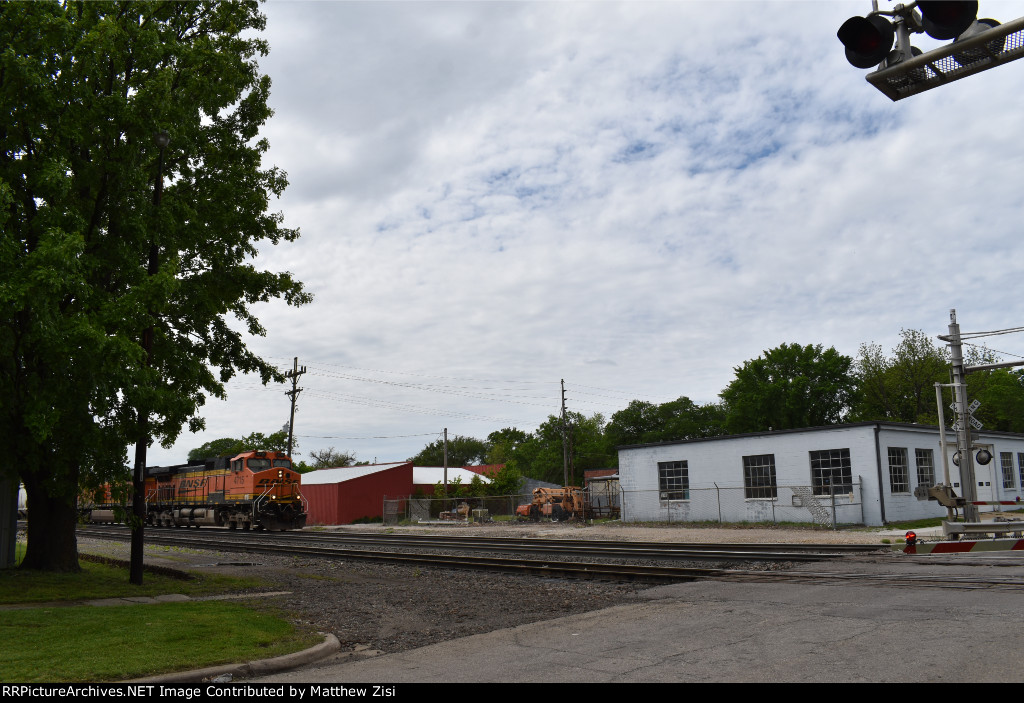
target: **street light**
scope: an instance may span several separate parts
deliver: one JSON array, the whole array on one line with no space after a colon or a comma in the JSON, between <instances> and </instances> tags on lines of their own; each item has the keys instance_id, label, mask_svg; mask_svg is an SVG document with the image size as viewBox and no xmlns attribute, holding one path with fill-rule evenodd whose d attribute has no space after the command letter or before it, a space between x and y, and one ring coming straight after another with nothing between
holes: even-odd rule
<instances>
[{"instance_id":1,"label":"street light","mask_svg":"<svg viewBox=\"0 0 1024 703\"><path fill-rule=\"evenodd\" d=\"M144 474L147 461L147 452L149 440L149 411L141 401L138 413L140 436L136 445L133 478L133 490L131 530L130 583L137 585L143 585L143 574L144 524L146 519L145 482ZM159 154L153 201L154 209L158 211L161 203L163 186L163 166L165 150L171 141L167 130L162 130L153 135L154 144L159 148ZM142 336L142 346L146 356L146 367L152 366L152 351L154 330L152 309L149 313L149 324ZM147 275L152 276L156 275L159 264L159 246L151 231Z\"/></svg>"}]
</instances>

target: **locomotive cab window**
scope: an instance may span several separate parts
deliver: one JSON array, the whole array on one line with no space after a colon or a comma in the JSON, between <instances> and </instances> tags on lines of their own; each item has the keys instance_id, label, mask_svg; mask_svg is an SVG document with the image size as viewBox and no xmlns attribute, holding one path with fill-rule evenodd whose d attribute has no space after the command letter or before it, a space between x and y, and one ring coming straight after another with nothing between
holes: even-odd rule
<instances>
[{"instance_id":1,"label":"locomotive cab window","mask_svg":"<svg viewBox=\"0 0 1024 703\"><path fill-rule=\"evenodd\" d=\"M254 471L261 470L265 470L271 468L271 460L265 459L250 458L247 463L249 469Z\"/></svg>"}]
</instances>

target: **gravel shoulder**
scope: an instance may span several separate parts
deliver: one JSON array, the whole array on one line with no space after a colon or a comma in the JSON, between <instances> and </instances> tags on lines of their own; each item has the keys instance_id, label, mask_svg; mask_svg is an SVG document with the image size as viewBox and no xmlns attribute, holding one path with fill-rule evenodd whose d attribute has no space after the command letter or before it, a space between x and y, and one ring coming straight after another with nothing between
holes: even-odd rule
<instances>
[{"instance_id":1,"label":"gravel shoulder","mask_svg":"<svg viewBox=\"0 0 1024 703\"><path fill-rule=\"evenodd\" d=\"M149 545L145 563L193 571L213 571L258 578L267 584L267 590L288 592L271 599L297 624L325 633L334 633L345 651L393 653L479 633L591 611L634 601L650 585L547 579L510 574L483 574L453 570L293 557L176 550ZM769 528L749 529L642 526L611 524L583 527L568 523L533 525L434 526L386 528L372 525L347 526L333 529L361 532L399 532L564 539L605 539L627 541L754 543L837 543L880 544L880 535L875 532ZM79 539L79 551L126 559L129 545L110 541Z\"/></svg>"}]
</instances>

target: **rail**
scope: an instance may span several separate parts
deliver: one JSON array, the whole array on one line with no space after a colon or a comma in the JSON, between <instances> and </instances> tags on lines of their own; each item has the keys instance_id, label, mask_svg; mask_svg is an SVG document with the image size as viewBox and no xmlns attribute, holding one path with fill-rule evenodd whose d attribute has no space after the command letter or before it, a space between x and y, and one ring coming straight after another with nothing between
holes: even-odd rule
<instances>
[{"instance_id":1,"label":"rail","mask_svg":"<svg viewBox=\"0 0 1024 703\"><path fill-rule=\"evenodd\" d=\"M720 565L694 566L623 563L619 561L582 561L552 557L535 559L454 554L391 552L378 549L354 549L314 545L320 539L305 540L297 533L277 533L258 538L252 534L243 538L210 531L202 535L192 531L183 531L179 534L167 533L147 535L147 541L225 552L242 552L338 559L356 559L404 566L513 572L548 577L562 577L649 581L658 583L712 579L770 582L822 583L849 583L858 582L895 587L920 586L967 589L1002 589L1024 591L1024 582L1018 577L909 575L905 573L888 574L783 568L779 569L739 569ZM131 534L123 528L79 528L78 535L127 541ZM738 547L746 545L709 545L715 553L683 560L721 562L727 547ZM838 555L820 553L799 559L825 562ZM773 559L784 562L795 561L796 555L777 554ZM816 545L820 549L830 549L838 545Z\"/></svg>"}]
</instances>

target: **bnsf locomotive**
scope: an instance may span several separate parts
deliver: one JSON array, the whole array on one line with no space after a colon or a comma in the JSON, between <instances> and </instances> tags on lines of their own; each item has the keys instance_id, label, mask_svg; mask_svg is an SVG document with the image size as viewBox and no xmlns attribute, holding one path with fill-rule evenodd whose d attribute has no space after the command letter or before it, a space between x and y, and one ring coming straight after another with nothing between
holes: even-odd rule
<instances>
[{"instance_id":1,"label":"bnsf locomotive","mask_svg":"<svg viewBox=\"0 0 1024 703\"><path fill-rule=\"evenodd\" d=\"M306 503L300 492L300 474L293 470L291 460L285 453L273 451L248 451L229 459L225 457L167 467L147 467L145 473L146 516L149 524L158 527L189 526L225 526L229 528L278 530L299 529L305 526L307 516ZM89 507L89 519L93 522L117 522L119 511L109 504Z\"/></svg>"}]
</instances>

